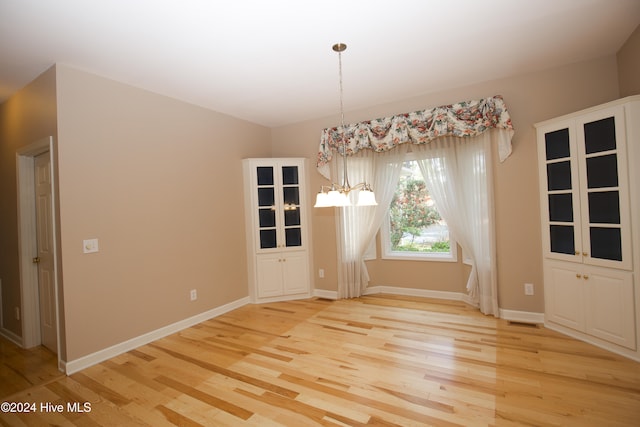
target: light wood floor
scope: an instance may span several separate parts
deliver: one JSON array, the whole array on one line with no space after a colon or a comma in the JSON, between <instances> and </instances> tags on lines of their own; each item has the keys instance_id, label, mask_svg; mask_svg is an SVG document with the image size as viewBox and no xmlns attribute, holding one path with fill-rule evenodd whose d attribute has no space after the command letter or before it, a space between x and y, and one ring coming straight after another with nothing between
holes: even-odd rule
<instances>
[{"instance_id":1,"label":"light wood floor","mask_svg":"<svg viewBox=\"0 0 640 427\"><path fill-rule=\"evenodd\" d=\"M482 315L462 303L393 296L372 296L331 302L321 299L247 306L152 343L75 374L12 396L4 401L37 403L35 414L0 414L0 425L157 426L306 426L310 425L333 426L636 426L640 425L640 364L542 328L513 324ZM64 405L63 413L43 413L41 404ZM91 412L69 411L80 408Z\"/></svg>"},{"instance_id":2,"label":"light wood floor","mask_svg":"<svg viewBox=\"0 0 640 427\"><path fill-rule=\"evenodd\" d=\"M57 356L46 348L41 346L26 350L21 348L17 345L3 337L0 337L0 398L6 397L32 387L32 386L42 384L63 376L63 373L57 369Z\"/></svg>"}]
</instances>

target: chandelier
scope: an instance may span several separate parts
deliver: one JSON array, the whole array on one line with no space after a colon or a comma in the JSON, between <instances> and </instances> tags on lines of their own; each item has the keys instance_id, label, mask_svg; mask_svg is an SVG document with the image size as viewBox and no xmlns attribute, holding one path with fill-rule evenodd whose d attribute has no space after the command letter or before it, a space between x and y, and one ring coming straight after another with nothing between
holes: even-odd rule
<instances>
[{"instance_id":1,"label":"chandelier","mask_svg":"<svg viewBox=\"0 0 640 427\"><path fill-rule=\"evenodd\" d=\"M341 123L340 128L342 149L341 154L343 161L342 184L333 183L329 186L321 186L320 192L317 195L314 207L338 207L351 206L349 195L350 191L359 190L358 195L357 206L373 206L377 205L374 192L369 184L365 182L351 186L348 177L347 163L345 126L344 121L343 92L342 63L341 54L347 48L346 44L338 43L332 46L333 50L338 53L339 69L339 83Z\"/></svg>"}]
</instances>

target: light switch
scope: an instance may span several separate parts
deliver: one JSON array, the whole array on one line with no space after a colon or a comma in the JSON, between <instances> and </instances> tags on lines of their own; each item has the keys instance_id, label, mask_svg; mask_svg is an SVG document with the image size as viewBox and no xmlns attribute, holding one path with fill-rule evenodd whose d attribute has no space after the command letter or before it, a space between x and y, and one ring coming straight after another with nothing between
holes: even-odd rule
<instances>
[{"instance_id":1,"label":"light switch","mask_svg":"<svg viewBox=\"0 0 640 427\"><path fill-rule=\"evenodd\" d=\"M98 247L98 239L86 239L88 240L83 240L83 252L86 253L93 253L98 252L99 248Z\"/></svg>"}]
</instances>

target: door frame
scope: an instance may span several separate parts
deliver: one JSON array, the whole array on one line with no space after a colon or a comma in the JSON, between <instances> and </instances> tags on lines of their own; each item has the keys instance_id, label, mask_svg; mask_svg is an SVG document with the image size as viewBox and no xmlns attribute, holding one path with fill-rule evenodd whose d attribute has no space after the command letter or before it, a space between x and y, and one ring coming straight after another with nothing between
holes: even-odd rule
<instances>
[{"instance_id":1,"label":"door frame","mask_svg":"<svg viewBox=\"0 0 640 427\"><path fill-rule=\"evenodd\" d=\"M60 310L58 274L58 256L57 252L58 244L56 210L57 194L55 190L55 172L53 137L48 136L16 151L16 160L18 212L18 240L21 296L22 342L23 348L30 348L41 344L39 305L38 276L37 265L31 261L37 252L35 188L34 167L34 157L48 151L51 163L52 219L54 270L54 285L56 318L58 367L60 365L61 357Z\"/></svg>"}]
</instances>

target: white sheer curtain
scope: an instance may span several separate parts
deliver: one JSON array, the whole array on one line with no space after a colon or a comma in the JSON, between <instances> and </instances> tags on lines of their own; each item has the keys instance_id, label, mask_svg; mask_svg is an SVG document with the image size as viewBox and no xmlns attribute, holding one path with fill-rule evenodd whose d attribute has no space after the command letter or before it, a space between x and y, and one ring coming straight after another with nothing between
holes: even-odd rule
<instances>
[{"instance_id":1,"label":"white sheer curtain","mask_svg":"<svg viewBox=\"0 0 640 427\"><path fill-rule=\"evenodd\" d=\"M500 129L493 129L473 138L441 137L426 144L414 145L411 149L416 155L427 186L438 207L439 212L465 253L472 260L472 270L468 279L467 288L472 303L476 304L484 314L489 314L499 317L499 309L497 291L497 277L492 163L492 141L511 138L511 132Z\"/></svg>"},{"instance_id":2,"label":"white sheer curtain","mask_svg":"<svg viewBox=\"0 0 640 427\"><path fill-rule=\"evenodd\" d=\"M356 154L348 157L347 162L348 179L352 185L365 181L371 184L375 192L378 206L353 206L337 208L339 213L336 225L338 248L338 298L352 298L360 296L368 285L369 277L366 265L364 261L364 255L375 236L389 208L403 165L405 154L408 149L408 143L397 147L392 150L378 153L371 150L361 150ZM344 160L336 158L331 164L331 177L333 181L341 181ZM353 205L357 202L357 191L352 191L349 196Z\"/></svg>"}]
</instances>

